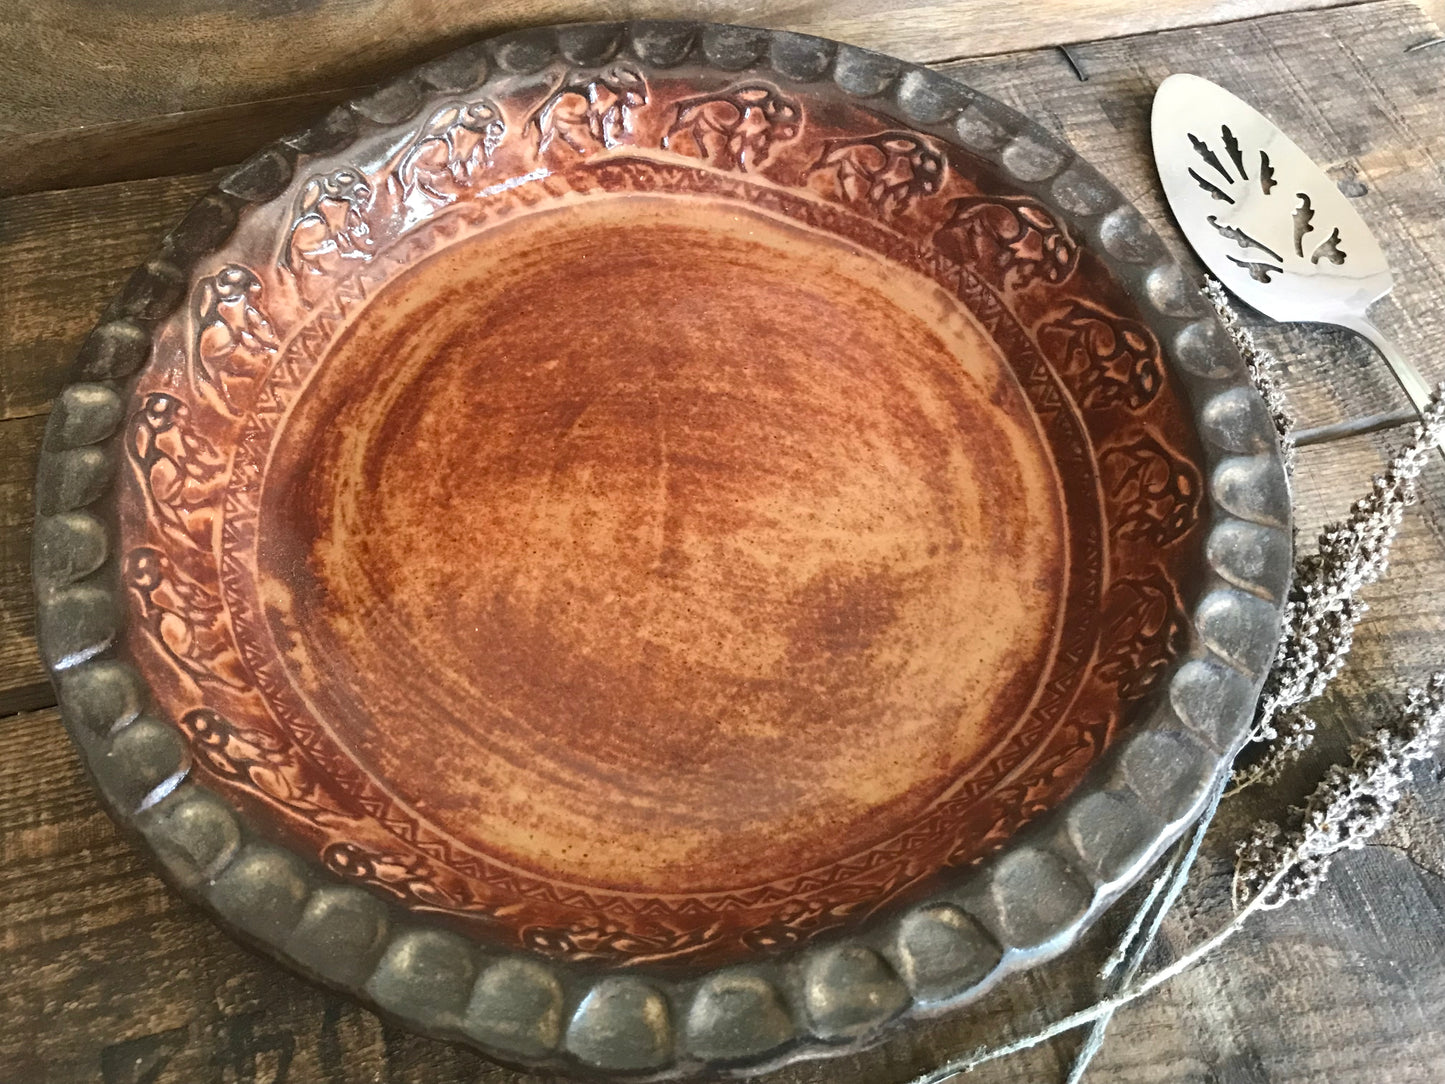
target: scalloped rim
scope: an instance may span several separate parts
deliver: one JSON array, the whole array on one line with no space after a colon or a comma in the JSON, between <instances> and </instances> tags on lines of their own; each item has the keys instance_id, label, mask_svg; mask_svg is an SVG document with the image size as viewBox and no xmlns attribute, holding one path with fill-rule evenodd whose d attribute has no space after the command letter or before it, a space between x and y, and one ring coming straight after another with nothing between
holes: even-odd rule
<instances>
[{"instance_id":1,"label":"scalloped rim","mask_svg":"<svg viewBox=\"0 0 1445 1084\"><path fill-rule=\"evenodd\" d=\"M82 348L75 377L54 405L40 460L33 564L42 655L55 681L64 719L114 818L145 839L173 884L276 958L433 1036L467 1043L504 1062L567 1072L664 1080L704 1071L749 1074L792 1060L840 1053L876 1041L890 1022L945 1011L974 999L1003 976L1061 953L1197 815L1244 738L1264 674L1275 652L1291 565L1290 494L1270 421L1224 329L1137 210L1065 144L1014 111L942 75L874 52L804 35L706 23L640 22L543 27L483 40L424 65L246 160L198 203L131 280ZM131 667L111 658L123 607L103 509L127 382L149 357L151 329L179 305L192 263L227 240L245 206L270 200L290 183L298 157L329 152L414 116L430 94L482 87L490 80L538 70L559 57L588 67L628 55L655 69L691 65L767 72L792 84L828 82L874 109L981 156L1054 208L1091 244L1132 294L1188 391L1206 454L1212 523L1205 547L1208 575L1192 610L1192 644L1146 717L1096 765L1074 795L942 893L872 922L854 934L786 956L675 979L638 970L604 972L523 954L497 952L417 919L266 840L189 772L189 753L174 726L144 714L145 687Z\"/></svg>"}]
</instances>

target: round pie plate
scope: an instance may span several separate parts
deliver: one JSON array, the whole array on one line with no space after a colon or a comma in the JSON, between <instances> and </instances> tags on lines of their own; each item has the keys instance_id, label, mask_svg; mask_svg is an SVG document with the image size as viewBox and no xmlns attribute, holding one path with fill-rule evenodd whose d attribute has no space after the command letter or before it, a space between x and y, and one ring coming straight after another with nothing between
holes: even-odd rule
<instances>
[{"instance_id":1,"label":"round pie plate","mask_svg":"<svg viewBox=\"0 0 1445 1084\"><path fill-rule=\"evenodd\" d=\"M690 22L543 28L491 39L432 62L249 159L196 205L103 317L50 419L40 468L34 562L42 647L70 730L116 819L139 834L174 884L254 945L424 1031L531 1068L660 1079L761 1069L874 1041L890 1024L959 1006L1008 973L1060 952L1195 815L1241 739L1276 639L1290 564L1289 494L1269 421L1225 332L1136 211L1062 143L996 102L923 68L812 37Z\"/></svg>"}]
</instances>

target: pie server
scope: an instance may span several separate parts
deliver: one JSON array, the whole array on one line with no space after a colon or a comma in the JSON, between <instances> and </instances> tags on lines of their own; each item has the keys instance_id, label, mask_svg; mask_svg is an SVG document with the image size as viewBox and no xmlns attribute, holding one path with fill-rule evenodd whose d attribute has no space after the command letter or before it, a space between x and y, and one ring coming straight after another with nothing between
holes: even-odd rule
<instances>
[{"instance_id":1,"label":"pie server","mask_svg":"<svg viewBox=\"0 0 1445 1084\"><path fill-rule=\"evenodd\" d=\"M1163 81L1154 98L1151 126L1154 156L1166 197L1182 231L1206 267L1236 296L1274 321L1332 324L1350 329L1370 341L1389 366L1417 412L1423 412L1432 391L1417 367L1388 340L1369 316L1370 307L1390 291L1394 283L1386 258L1361 216L1320 167L1265 116L1217 84L1192 74L1174 74Z\"/></svg>"}]
</instances>

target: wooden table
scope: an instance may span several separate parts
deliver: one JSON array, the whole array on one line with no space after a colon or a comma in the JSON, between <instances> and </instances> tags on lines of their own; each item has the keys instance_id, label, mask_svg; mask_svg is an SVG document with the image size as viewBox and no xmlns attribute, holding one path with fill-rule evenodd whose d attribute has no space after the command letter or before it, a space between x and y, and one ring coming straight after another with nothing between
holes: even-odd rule
<instances>
[{"instance_id":1,"label":"wooden table","mask_svg":"<svg viewBox=\"0 0 1445 1084\"><path fill-rule=\"evenodd\" d=\"M1445 46L1407 49L1441 36L1426 10L1404 0L1151 0L894 0L521 1L385 4L378 0L191 0L82 4L72 0L2 0L0 13L0 635L0 1084L101 1081L107 1084L529 1081L459 1049L413 1037L253 956L166 890L99 809L59 723L36 651L27 571L34 462L45 415L81 337L128 273L221 168L374 79L487 28L621 14L694 15L816 32L926 62L1007 102L1063 135L1119 186L1178 248L1148 154L1147 117L1154 86L1171 71L1204 73L1260 105L1318 159L1378 231L1401 284L1381 321L1433 380L1445 372ZM1314 900L1265 916L1213 959L1119 1016L1090 1080L1119 1082L1437 1082L1445 1078L1445 785L1422 770L1417 791L1388 837L1341 862L1329 888ZM1277 792L1243 798L1223 811L1220 841L1302 794L1399 690L1445 658L1445 470L1433 463L1402 532L1390 577L1376 588L1349 667L1319 710L1320 741ZM1406 401L1366 346L1343 333L1289 327L1263 332L1285 361L1281 380L1303 428L1348 423L1358 431L1302 449L1296 481L1302 540L1345 511L1402 437ZM1062 962L1010 981L976 1007L840 1064L801 1066L768 1077L777 1084L898 1083L963 1047L1020 1033L1084 1003L1116 915ZM1163 955L1226 919L1231 854L1221 841L1207 848L1193 896L1164 926ZM1077 1036L976 1072L979 1083L1060 1081Z\"/></svg>"}]
</instances>

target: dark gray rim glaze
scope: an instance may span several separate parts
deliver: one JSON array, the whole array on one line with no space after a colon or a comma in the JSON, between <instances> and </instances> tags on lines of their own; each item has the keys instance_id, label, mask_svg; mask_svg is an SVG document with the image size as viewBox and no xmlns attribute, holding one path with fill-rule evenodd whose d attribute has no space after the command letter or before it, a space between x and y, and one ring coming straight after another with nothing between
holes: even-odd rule
<instances>
[{"instance_id":1,"label":"dark gray rim glaze","mask_svg":"<svg viewBox=\"0 0 1445 1084\"><path fill-rule=\"evenodd\" d=\"M1004 975L1059 954L1196 817L1243 740L1264 675L1275 653L1291 565L1290 497L1271 422L1225 330L1140 214L1067 146L1019 114L947 77L870 51L798 34L689 22L636 22L537 29L495 37L427 64L247 159L194 207L132 278L81 349L75 379L54 405L40 459L33 564L42 654L54 680L65 721L116 820L143 836L176 886L282 962L380 1008L425 1034L467 1043L505 1062L564 1071L663 1078L709 1070L747 1074L800 1057L828 1056L874 1041L890 1021L938 1012L973 999ZM1211 517L1205 583L1192 604L1191 646L1150 708L1068 801L1020 834L1004 851L929 900L894 911L854 933L785 956L677 979L638 970L610 972L487 948L401 911L267 840L190 772L188 748L173 723L147 714L147 693L135 671L114 657L123 613L107 502L127 385L149 356L152 330L180 304L193 262L226 241L246 206L274 199L290 182L299 161L414 117L430 94L476 88L494 79L536 71L559 56L585 67L629 55L656 69L682 64L767 72L792 85L830 82L868 107L978 154L1059 212L1129 289L1190 395L1207 460Z\"/></svg>"}]
</instances>

